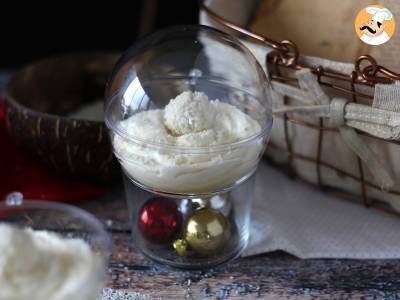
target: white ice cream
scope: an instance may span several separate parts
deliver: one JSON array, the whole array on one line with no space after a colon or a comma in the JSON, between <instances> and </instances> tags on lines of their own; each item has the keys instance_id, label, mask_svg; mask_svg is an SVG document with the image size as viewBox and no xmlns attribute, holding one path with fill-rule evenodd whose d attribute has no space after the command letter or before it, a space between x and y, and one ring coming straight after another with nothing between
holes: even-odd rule
<instances>
[{"instance_id":1,"label":"white ice cream","mask_svg":"<svg viewBox=\"0 0 400 300\"><path fill-rule=\"evenodd\" d=\"M164 116L164 121L165 125L174 135L179 136L192 133L197 133L212 128L215 121L216 111L213 106L212 102L210 102L204 93L186 91L179 95L174 99L171 100L169 104L165 107Z\"/></svg>"},{"instance_id":2,"label":"white ice cream","mask_svg":"<svg viewBox=\"0 0 400 300\"><path fill-rule=\"evenodd\" d=\"M103 264L101 258L93 252L87 243L79 239L65 239L53 233L46 231L34 231L30 229L20 229L0 222L0 300L42 300L46 299L53 300L95 300L101 289Z\"/></svg>"},{"instance_id":3,"label":"white ice cream","mask_svg":"<svg viewBox=\"0 0 400 300\"><path fill-rule=\"evenodd\" d=\"M239 146L233 146L232 144L261 132L261 127L258 122L237 108L231 105L218 100L210 101L204 93L187 91L179 95L166 106L164 110L151 110L138 113L119 123L120 129L135 138L145 142L132 142L116 135L113 140L115 152L126 172L135 180L149 187L166 192L177 193L208 193L218 191L231 185L251 172L256 166L263 148L263 141L259 140ZM154 146L146 142L161 144L170 146ZM184 146L189 150L179 150ZM207 147L202 149L199 154L199 147ZM213 146L219 146L218 150Z\"/></svg>"}]
</instances>

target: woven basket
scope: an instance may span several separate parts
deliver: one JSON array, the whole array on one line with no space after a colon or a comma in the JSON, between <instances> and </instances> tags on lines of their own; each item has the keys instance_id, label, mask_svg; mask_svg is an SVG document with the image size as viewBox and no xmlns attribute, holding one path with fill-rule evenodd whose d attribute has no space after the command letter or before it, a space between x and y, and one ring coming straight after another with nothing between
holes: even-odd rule
<instances>
[{"instance_id":1,"label":"woven basket","mask_svg":"<svg viewBox=\"0 0 400 300\"><path fill-rule=\"evenodd\" d=\"M275 114L274 127L269 148L266 154L272 161L286 170L290 176L339 195L344 199L356 201L394 213L400 212L400 141L395 137L386 138L364 130L369 123L357 128L354 122L343 122L343 124L332 124L331 120L314 113L304 114L289 110L298 106L298 93L304 92L307 96L322 93L330 101L325 107L332 107L333 99L339 98L349 109L353 107L362 111L370 109L373 114L367 115L372 118L378 117L377 111L383 110L389 114L393 114L396 121L400 118L397 106L391 107L385 101L389 92L396 96L399 88L394 83L400 78L399 74L378 65L377 60L393 70L400 70L400 61L394 54L399 49L400 39L394 36L388 44L374 48L363 45L355 34L353 22L358 11L371 3L367 1L352 1L345 4L341 1L323 0L319 1L303 0L296 1L284 0L245 1L213 0L199 3L202 7L200 18L202 24L213 26L238 36L254 54L264 68L271 81L270 88L276 110L284 106L287 111ZM400 11L400 4L392 0L380 1L395 14ZM318 87L307 90L307 84L300 80L303 76L318 83ZM355 151L352 138L362 144L361 150ZM325 20L337 20L340 26L325 24ZM383 185L385 175L391 178L391 185ZM345 34L339 35L343 28L352 28ZM330 33L329 38L322 36L325 29ZM290 37L293 41L274 42ZM299 26L304 26L306 33L300 31ZM286 90L287 94L282 94L282 90ZM306 20L315 15L313 20ZM392 131L400 130L397 126ZM386 91L389 86L394 88Z\"/></svg>"}]
</instances>

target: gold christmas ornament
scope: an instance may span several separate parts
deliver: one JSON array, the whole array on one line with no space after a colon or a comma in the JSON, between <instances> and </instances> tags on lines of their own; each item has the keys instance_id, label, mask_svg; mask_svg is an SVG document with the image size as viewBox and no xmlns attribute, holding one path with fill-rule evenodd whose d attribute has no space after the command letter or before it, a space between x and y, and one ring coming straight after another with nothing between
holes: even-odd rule
<instances>
[{"instance_id":1,"label":"gold christmas ornament","mask_svg":"<svg viewBox=\"0 0 400 300\"><path fill-rule=\"evenodd\" d=\"M207 255L216 251L224 247L231 236L231 228L228 219L221 213L217 210L206 207L194 212L187 220L184 227L184 239L191 248L198 253Z\"/></svg>"},{"instance_id":2,"label":"gold christmas ornament","mask_svg":"<svg viewBox=\"0 0 400 300\"><path fill-rule=\"evenodd\" d=\"M184 240L178 239L173 242L173 246L175 250L178 254L179 256L183 256L183 257L187 255L187 242Z\"/></svg>"}]
</instances>

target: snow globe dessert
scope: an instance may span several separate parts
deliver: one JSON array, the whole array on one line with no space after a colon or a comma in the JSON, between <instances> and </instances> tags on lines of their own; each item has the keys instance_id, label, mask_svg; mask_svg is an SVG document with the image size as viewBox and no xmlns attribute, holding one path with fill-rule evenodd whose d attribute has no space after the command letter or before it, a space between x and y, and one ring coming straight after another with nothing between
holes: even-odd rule
<instances>
[{"instance_id":1,"label":"snow globe dessert","mask_svg":"<svg viewBox=\"0 0 400 300\"><path fill-rule=\"evenodd\" d=\"M256 168L265 148L272 124L271 108L266 87L267 82L264 72L251 53L237 39L217 30L203 26L179 26L157 32L136 43L123 54L114 69L106 89L105 118L110 134L114 153L121 164L123 171L134 246L153 260L174 267L189 269L200 269L215 266L238 256L248 243L251 206Z\"/></svg>"}]
</instances>

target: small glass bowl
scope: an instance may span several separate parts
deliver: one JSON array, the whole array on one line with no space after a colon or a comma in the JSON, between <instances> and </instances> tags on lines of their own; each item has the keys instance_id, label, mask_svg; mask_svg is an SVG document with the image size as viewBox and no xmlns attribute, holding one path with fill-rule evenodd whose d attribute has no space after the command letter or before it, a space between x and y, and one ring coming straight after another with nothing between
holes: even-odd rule
<instances>
[{"instance_id":1,"label":"small glass bowl","mask_svg":"<svg viewBox=\"0 0 400 300\"><path fill-rule=\"evenodd\" d=\"M106 277L106 267L110 255L111 245L110 239L99 220L89 213L79 208L69 205L45 201L29 200L24 200L20 192L15 192L8 195L7 199L2 203L0 203L0 223L5 223L20 228L30 228L33 230L44 230L55 233L60 236L67 239L76 238L83 240L89 245L92 251L100 257L101 262L97 270L94 269L92 275L88 280L77 285L76 291L71 291L72 298L79 300L96 299L104 284Z\"/></svg>"}]
</instances>

